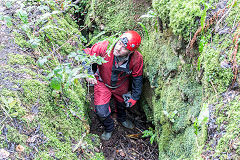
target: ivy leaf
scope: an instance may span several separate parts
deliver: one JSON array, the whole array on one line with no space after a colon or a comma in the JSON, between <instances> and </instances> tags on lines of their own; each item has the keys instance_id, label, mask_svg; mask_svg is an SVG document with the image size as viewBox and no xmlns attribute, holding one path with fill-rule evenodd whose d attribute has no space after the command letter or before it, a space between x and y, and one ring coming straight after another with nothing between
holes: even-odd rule
<instances>
[{"instance_id":1,"label":"ivy leaf","mask_svg":"<svg viewBox=\"0 0 240 160\"><path fill-rule=\"evenodd\" d=\"M51 80L50 87L55 90L60 90L61 88L61 82L59 78L55 77Z\"/></svg>"},{"instance_id":2,"label":"ivy leaf","mask_svg":"<svg viewBox=\"0 0 240 160\"><path fill-rule=\"evenodd\" d=\"M51 57L49 56L45 56L41 58L39 58L39 60L37 62L38 66L41 67L49 60L47 59Z\"/></svg>"}]
</instances>

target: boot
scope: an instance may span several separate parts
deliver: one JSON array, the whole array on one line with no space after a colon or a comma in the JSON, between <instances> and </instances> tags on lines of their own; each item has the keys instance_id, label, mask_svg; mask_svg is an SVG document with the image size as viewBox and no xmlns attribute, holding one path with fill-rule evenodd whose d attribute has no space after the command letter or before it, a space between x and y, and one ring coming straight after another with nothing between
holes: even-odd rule
<instances>
[{"instance_id":1,"label":"boot","mask_svg":"<svg viewBox=\"0 0 240 160\"><path fill-rule=\"evenodd\" d=\"M110 139L112 135L112 132L107 132L105 130L101 136L101 139L106 141Z\"/></svg>"},{"instance_id":2,"label":"boot","mask_svg":"<svg viewBox=\"0 0 240 160\"><path fill-rule=\"evenodd\" d=\"M125 120L127 121L121 122L121 123L125 128L132 129L134 128L134 124L129 120Z\"/></svg>"}]
</instances>

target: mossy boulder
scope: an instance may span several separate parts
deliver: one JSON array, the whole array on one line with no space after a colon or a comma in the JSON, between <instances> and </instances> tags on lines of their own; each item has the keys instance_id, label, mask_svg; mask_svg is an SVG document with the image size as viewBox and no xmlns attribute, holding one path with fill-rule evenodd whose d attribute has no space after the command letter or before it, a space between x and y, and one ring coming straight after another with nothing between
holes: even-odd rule
<instances>
[{"instance_id":1,"label":"mossy boulder","mask_svg":"<svg viewBox=\"0 0 240 160\"><path fill-rule=\"evenodd\" d=\"M94 20L97 24L97 26L95 26L95 29L100 30L104 30L104 31L116 33L116 32L136 29L140 27L138 24L140 16L148 11L148 7L150 7L150 1L143 1L139 2L131 0L125 0L127 1L122 0L118 1L113 0L107 1L103 0L94 0L90 2L89 12L85 23L90 27L94 27L92 22L90 21Z\"/></svg>"}]
</instances>

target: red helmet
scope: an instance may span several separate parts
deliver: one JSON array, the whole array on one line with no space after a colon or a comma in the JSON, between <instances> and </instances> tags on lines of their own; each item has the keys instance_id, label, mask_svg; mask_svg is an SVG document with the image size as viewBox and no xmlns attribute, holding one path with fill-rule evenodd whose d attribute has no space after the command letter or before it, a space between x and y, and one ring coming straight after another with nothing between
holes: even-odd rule
<instances>
[{"instance_id":1,"label":"red helmet","mask_svg":"<svg viewBox=\"0 0 240 160\"><path fill-rule=\"evenodd\" d=\"M137 49L140 45L141 41L141 38L139 34L135 31L128 31L124 33L120 36L121 41L124 43L124 44L128 50L133 51Z\"/></svg>"}]
</instances>

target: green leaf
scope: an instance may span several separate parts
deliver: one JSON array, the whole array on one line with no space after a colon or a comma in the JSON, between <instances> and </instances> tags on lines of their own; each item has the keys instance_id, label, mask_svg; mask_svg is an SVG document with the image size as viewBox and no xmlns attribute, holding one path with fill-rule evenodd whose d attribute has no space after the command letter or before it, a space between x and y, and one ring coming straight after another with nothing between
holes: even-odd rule
<instances>
[{"instance_id":1,"label":"green leaf","mask_svg":"<svg viewBox=\"0 0 240 160\"><path fill-rule=\"evenodd\" d=\"M101 31L98 35L94 36L91 40L86 46L89 46L91 44L98 38L106 33L104 30L102 33Z\"/></svg>"},{"instance_id":2,"label":"green leaf","mask_svg":"<svg viewBox=\"0 0 240 160\"><path fill-rule=\"evenodd\" d=\"M37 38L33 38L35 39L30 39L28 42L34 50L36 48L40 45L41 40Z\"/></svg>"},{"instance_id":3,"label":"green leaf","mask_svg":"<svg viewBox=\"0 0 240 160\"><path fill-rule=\"evenodd\" d=\"M156 134L153 134L150 139L150 143L152 144L156 136Z\"/></svg>"},{"instance_id":4,"label":"green leaf","mask_svg":"<svg viewBox=\"0 0 240 160\"><path fill-rule=\"evenodd\" d=\"M198 118L199 124L202 124L207 122L209 118L209 111L208 104L204 103Z\"/></svg>"},{"instance_id":5,"label":"green leaf","mask_svg":"<svg viewBox=\"0 0 240 160\"><path fill-rule=\"evenodd\" d=\"M15 105L17 101L15 100L11 97L8 101L9 106L11 109L14 105L15 107Z\"/></svg>"},{"instance_id":6,"label":"green leaf","mask_svg":"<svg viewBox=\"0 0 240 160\"><path fill-rule=\"evenodd\" d=\"M196 136L197 134L198 136L198 129L199 131L198 126L199 128L198 121L198 120L197 117L193 125L195 130L194 132Z\"/></svg>"},{"instance_id":7,"label":"green leaf","mask_svg":"<svg viewBox=\"0 0 240 160\"><path fill-rule=\"evenodd\" d=\"M9 1L7 1L5 5L6 5L7 8L11 8L12 7L12 3Z\"/></svg>"},{"instance_id":8,"label":"green leaf","mask_svg":"<svg viewBox=\"0 0 240 160\"><path fill-rule=\"evenodd\" d=\"M87 39L83 36L81 36L80 39L81 39L83 43L87 43Z\"/></svg>"},{"instance_id":9,"label":"green leaf","mask_svg":"<svg viewBox=\"0 0 240 160\"><path fill-rule=\"evenodd\" d=\"M202 58L198 57L197 67L198 71L200 71L201 63L201 59Z\"/></svg>"},{"instance_id":10,"label":"green leaf","mask_svg":"<svg viewBox=\"0 0 240 160\"><path fill-rule=\"evenodd\" d=\"M199 51L201 54L206 43L206 38L203 36L202 35L199 45Z\"/></svg>"},{"instance_id":11,"label":"green leaf","mask_svg":"<svg viewBox=\"0 0 240 160\"><path fill-rule=\"evenodd\" d=\"M51 80L50 87L55 90L60 90L61 88L61 80L60 82L59 78L55 77Z\"/></svg>"},{"instance_id":12,"label":"green leaf","mask_svg":"<svg viewBox=\"0 0 240 160\"><path fill-rule=\"evenodd\" d=\"M144 30L149 41L149 38L150 40L148 32L144 24L140 22L137 23L141 25L141 26Z\"/></svg>"},{"instance_id":13,"label":"green leaf","mask_svg":"<svg viewBox=\"0 0 240 160\"><path fill-rule=\"evenodd\" d=\"M45 56L41 58L39 58L39 60L37 62L38 66L42 67L48 60L48 58L52 57L50 56Z\"/></svg>"},{"instance_id":14,"label":"green leaf","mask_svg":"<svg viewBox=\"0 0 240 160\"><path fill-rule=\"evenodd\" d=\"M4 19L8 27L12 26L12 18L8 16L4 16Z\"/></svg>"},{"instance_id":15,"label":"green leaf","mask_svg":"<svg viewBox=\"0 0 240 160\"><path fill-rule=\"evenodd\" d=\"M20 9L19 8L16 12L18 16L24 24L28 24L28 13L24 10Z\"/></svg>"},{"instance_id":16,"label":"green leaf","mask_svg":"<svg viewBox=\"0 0 240 160\"><path fill-rule=\"evenodd\" d=\"M207 11L204 9L201 17L201 28L203 29L205 25L205 20Z\"/></svg>"}]
</instances>

